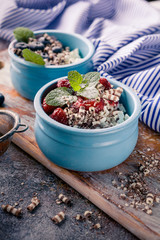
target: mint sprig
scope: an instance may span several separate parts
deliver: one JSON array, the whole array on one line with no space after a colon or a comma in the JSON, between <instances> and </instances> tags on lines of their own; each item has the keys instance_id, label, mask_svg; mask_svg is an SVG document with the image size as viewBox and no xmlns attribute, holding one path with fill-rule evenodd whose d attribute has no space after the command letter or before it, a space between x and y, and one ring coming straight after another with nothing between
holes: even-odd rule
<instances>
[{"instance_id":1,"label":"mint sprig","mask_svg":"<svg viewBox=\"0 0 160 240\"><path fill-rule=\"evenodd\" d=\"M79 92L77 92L77 95L80 96L90 99L94 99L98 97L99 96L99 92L98 91L95 87L91 86L86 87L85 89L83 89Z\"/></svg>"},{"instance_id":2,"label":"mint sprig","mask_svg":"<svg viewBox=\"0 0 160 240\"><path fill-rule=\"evenodd\" d=\"M48 93L45 99L47 104L51 106L62 107L67 104L70 103L76 102L77 101L77 95L78 96L82 96L87 98L90 99L95 98L99 96L99 93L97 89L96 90L96 86L98 83L100 78L100 74L97 72L90 72L84 75L82 75L76 71L70 71L68 74L68 79L72 88L60 87L58 89L58 87L54 89ZM72 95L74 90L75 92L76 90L76 96L74 95ZM82 86L83 84L83 88Z\"/></svg>"},{"instance_id":3,"label":"mint sprig","mask_svg":"<svg viewBox=\"0 0 160 240\"><path fill-rule=\"evenodd\" d=\"M80 84L82 83L83 78L81 74L76 71L71 71L68 73L68 77L70 84L74 91L79 91L81 88Z\"/></svg>"},{"instance_id":4,"label":"mint sprig","mask_svg":"<svg viewBox=\"0 0 160 240\"><path fill-rule=\"evenodd\" d=\"M32 37L30 38L34 38L34 33L28 28L23 27L19 27L15 29L14 29L13 33L15 37L16 40L19 41L25 42L27 43L29 38Z\"/></svg>"},{"instance_id":5,"label":"mint sprig","mask_svg":"<svg viewBox=\"0 0 160 240\"><path fill-rule=\"evenodd\" d=\"M35 53L32 51L28 49L24 49L23 51L22 49L22 54L25 60L28 61L41 65L45 65L45 63L42 57L43 56L39 56L41 55Z\"/></svg>"},{"instance_id":6,"label":"mint sprig","mask_svg":"<svg viewBox=\"0 0 160 240\"><path fill-rule=\"evenodd\" d=\"M68 79L73 90L77 92L77 95L85 97L90 99L98 97L99 94L97 88L96 90L96 85L98 84L100 77L100 73L98 72L88 72L87 74L83 75L82 75L76 71L70 71L68 74Z\"/></svg>"},{"instance_id":7,"label":"mint sprig","mask_svg":"<svg viewBox=\"0 0 160 240\"><path fill-rule=\"evenodd\" d=\"M71 95L72 91L70 88L62 87L58 87L60 88L56 88L48 93L46 97L46 103L51 106L58 106L62 107L63 106L69 102L72 103L72 102L76 102L77 98L76 96Z\"/></svg>"},{"instance_id":8,"label":"mint sprig","mask_svg":"<svg viewBox=\"0 0 160 240\"><path fill-rule=\"evenodd\" d=\"M88 87L89 85L91 88L91 86L95 87L99 81L100 77L100 73L98 72L90 72L86 73L83 77L83 82L84 82L88 83Z\"/></svg>"}]
</instances>

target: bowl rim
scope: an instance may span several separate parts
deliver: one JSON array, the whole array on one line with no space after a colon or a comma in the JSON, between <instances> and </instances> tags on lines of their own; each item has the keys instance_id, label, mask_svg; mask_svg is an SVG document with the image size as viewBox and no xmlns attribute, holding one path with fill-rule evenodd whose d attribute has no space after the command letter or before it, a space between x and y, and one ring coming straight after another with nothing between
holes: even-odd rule
<instances>
[{"instance_id":1,"label":"bowl rim","mask_svg":"<svg viewBox=\"0 0 160 240\"><path fill-rule=\"evenodd\" d=\"M55 66L51 66L39 65L25 60L19 57L15 54L14 53L12 49L13 49L13 45L17 40L14 39L9 45L8 48L8 52L11 58L20 63L24 65L26 65L30 67L44 68L49 69L57 69L73 67L79 65L85 64L85 62L92 58L95 51L95 49L93 43L88 39L81 35L77 33L70 33L65 31L55 30L47 29L42 30L34 31L35 36L36 35L44 33L58 33L66 35L70 35L79 39L86 43L87 46L88 44L89 50L89 51L87 55L83 58L82 59L81 57L82 61L76 63L61 65Z\"/></svg>"},{"instance_id":2,"label":"bowl rim","mask_svg":"<svg viewBox=\"0 0 160 240\"><path fill-rule=\"evenodd\" d=\"M131 96L134 103L134 110L132 114L128 119L121 123L115 126L107 128L97 129L82 129L68 126L60 123L49 117L44 111L41 105L41 99L44 92L49 87L55 83L60 79L68 78L66 76L65 77L61 77L57 79L53 80L46 84L41 88L39 90L36 95L34 99L34 106L36 113L37 114L46 122L51 126L64 131L67 132L79 134L85 134L89 135L110 133L119 131L125 128L134 122L134 120L138 119L140 115L141 109L141 104L139 99L135 92L130 88L122 83L112 79L109 80L111 84L115 84L123 88L123 90L128 92Z\"/></svg>"}]
</instances>

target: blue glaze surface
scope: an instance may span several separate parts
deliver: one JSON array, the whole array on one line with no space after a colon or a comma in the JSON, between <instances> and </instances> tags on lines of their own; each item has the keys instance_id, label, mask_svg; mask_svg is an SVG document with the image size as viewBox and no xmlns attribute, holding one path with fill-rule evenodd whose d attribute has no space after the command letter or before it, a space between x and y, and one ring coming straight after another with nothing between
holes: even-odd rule
<instances>
[{"instance_id":1,"label":"blue glaze surface","mask_svg":"<svg viewBox=\"0 0 160 240\"><path fill-rule=\"evenodd\" d=\"M102 171L113 167L123 162L132 152L136 144L138 136L138 118L140 114L141 107L140 102L136 94L128 87L114 80L109 80L115 87L119 86L123 87L124 91L121 98L121 101L125 106L130 117L124 122L114 127L99 129L79 129L63 125L50 118L43 110L41 106L42 99L53 87L57 80L54 80L42 87L38 92L34 100L34 104L36 112L35 129L35 134L38 145L46 157L59 166L69 169L79 171Z\"/></svg>"},{"instance_id":2,"label":"blue glaze surface","mask_svg":"<svg viewBox=\"0 0 160 240\"><path fill-rule=\"evenodd\" d=\"M13 47L15 40L10 43L9 50L9 54L11 58L11 66L10 70L12 82L16 90L24 97L28 99L33 100L35 95L40 88L45 84L54 79L67 75L70 70L76 70L82 74L92 70L92 59L94 52L94 47L92 43L87 39L78 34L74 34L61 32L57 30L42 30L40 31L34 31L35 35L41 34L45 32L50 35L54 35L59 41L61 41L64 46L69 46L71 50L78 48L80 52L80 56L84 59L80 62L71 64L55 66L41 66L24 60L13 53Z\"/></svg>"}]
</instances>

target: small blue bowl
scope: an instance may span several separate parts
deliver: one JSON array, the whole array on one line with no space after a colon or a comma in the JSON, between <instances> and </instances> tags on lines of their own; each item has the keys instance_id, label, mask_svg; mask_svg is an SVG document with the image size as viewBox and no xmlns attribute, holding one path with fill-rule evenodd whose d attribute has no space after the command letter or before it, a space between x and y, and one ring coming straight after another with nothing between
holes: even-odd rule
<instances>
[{"instance_id":1,"label":"small blue bowl","mask_svg":"<svg viewBox=\"0 0 160 240\"><path fill-rule=\"evenodd\" d=\"M38 145L46 157L59 166L72 170L79 171L102 171L113 167L123 162L131 153L136 145L138 134L138 118L140 114L141 108L140 102L136 94L129 88L123 84L114 80L110 80L110 83L116 87L121 86L124 90L121 97L121 101L124 105L130 117L122 123L113 127L101 129L78 129L64 125L50 118L43 110L41 104L43 99L50 90L53 89L59 79L52 81L41 88L36 95L34 102L34 106L36 111L35 130L35 134Z\"/></svg>"},{"instance_id":2,"label":"small blue bowl","mask_svg":"<svg viewBox=\"0 0 160 240\"><path fill-rule=\"evenodd\" d=\"M67 75L70 70L76 70L82 74L92 70L92 59L94 52L94 47L91 41L80 35L79 34L67 33L56 30L42 30L40 31L35 31L34 34L39 35L45 33L51 36L55 36L59 41L61 41L64 46L69 46L71 50L78 48L81 56L84 59L78 63L69 64L56 66L42 66L32 63L21 58L14 54L13 51L14 44L16 40L12 41L9 47L8 51L11 58L11 67L10 69L12 82L16 90L24 97L28 99L33 100L35 95L40 88L45 84L54 79Z\"/></svg>"}]
</instances>

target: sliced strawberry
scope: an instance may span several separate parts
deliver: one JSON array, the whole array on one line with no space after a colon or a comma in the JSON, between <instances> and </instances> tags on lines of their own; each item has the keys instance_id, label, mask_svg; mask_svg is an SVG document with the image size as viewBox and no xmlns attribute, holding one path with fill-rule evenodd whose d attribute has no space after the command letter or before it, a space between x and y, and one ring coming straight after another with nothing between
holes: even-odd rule
<instances>
[{"instance_id":1,"label":"sliced strawberry","mask_svg":"<svg viewBox=\"0 0 160 240\"><path fill-rule=\"evenodd\" d=\"M85 108L85 110L89 110L90 107L94 107L96 112L98 113L99 111L103 110L104 106L104 102L102 98L100 102L98 102L92 99L83 100L83 98L79 97L78 96L78 100L71 106L78 109L81 107L79 106L84 106Z\"/></svg>"},{"instance_id":2,"label":"sliced strawberry","mask_svg":"<svg viewBox=\"0 0 160 240\"><path fill-rule=\"evenodd\" d=\"M68 79L60 79L57 84L58 89L60 87L65 87L70 88L71 86Z\"/></svg>"},{"instance_id":3,"label":"sliced strawberry","mask_svg":"<svg viewBox=\"0 0 160 240\"><path fill-rule=\"evenodd\" d=\"M78 97L77 101L73 103L72 107L74 108L78 108L79 110L80 106L83 106L83 98L82 97Z\"/></svg>"},{"instance_id":4,"label":"sliced strawberry","mask_svg":"<svg viewBox=\"0 0 160 240\"><path fill-rule=\"evenodd\" d=\"M101 102L95 102L95 106L94 104L95 108L95 112L97 113L103 110L104 108L104 102L102 98L100 101Z\"/></svg>"},{"instance_id":5,"label":"sliced strawberry","mask_svg":"<svg viewBox=\"0 0 160 240\"><path fill-rule=\"evenodd\" d=\"M111 89L111 85L107 79L105 78L100 78L99 82L104 86L106 90L107 90Z\"/></svg>"},{"instance_id":6,"label":"sliced strawberry","mask_svg":"<svg viewBox=\"0 0 160 240\"><path fill-rule=\"evenodd\" d=\"M96 104L95 100L91 99L87 99L89 100L85 100L83 103L83 104L85 108L85 110L89 110L90 107L95 107L95 102Z\"/></svg>"},{"instance_id":7,"label":"sliced strawberry","mask_svg":"<svg viewBox=\"0 0 160 240\"><path fill-rule=\"evenodd\" d=\"M68 125L68 122L66 114L62 108L58 108L54 110L54 111L50 116L51 118L59 122L60 123L67 125Z\"/></svg>"},{"instance_id":8,"label":"sliced strawberry","mask_svg":"<svg viewBox=\"0 0 160 240\"><path fill-rule=\"evenodd\" d=\"M49 114L53 112L56 108L55 106L51 106L46 103L46 99L44 98L43 100L42 107L45 112L45 113Z\"/></svg>"}]
</instances>

